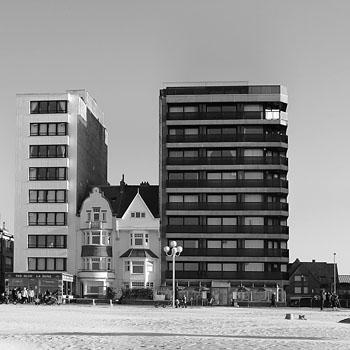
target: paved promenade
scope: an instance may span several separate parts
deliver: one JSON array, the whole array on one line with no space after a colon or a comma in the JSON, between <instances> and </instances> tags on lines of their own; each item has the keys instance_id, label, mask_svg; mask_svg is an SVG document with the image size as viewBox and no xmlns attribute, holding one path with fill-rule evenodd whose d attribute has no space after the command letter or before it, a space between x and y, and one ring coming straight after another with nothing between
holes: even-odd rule
<instances>
[{"instance_id":1,"label":"paved promenade","mask_svg":"<svg viewBox=\"0 0 350 350\"><path fill-rule=\"evenodd\" d=\"M350 324L342 324L337 322L350 316L350 310L332 311L328 310L321 312L317 309L289 309L209 307L180 309L160 308L136 306L86 306L72 305L50 306L16 305L0 305L0 349L173 349L286 349L290 350L299 349L350 349ZM304 314L307 320L285 320L285 313Z\"/></svg>"}]
</instances>

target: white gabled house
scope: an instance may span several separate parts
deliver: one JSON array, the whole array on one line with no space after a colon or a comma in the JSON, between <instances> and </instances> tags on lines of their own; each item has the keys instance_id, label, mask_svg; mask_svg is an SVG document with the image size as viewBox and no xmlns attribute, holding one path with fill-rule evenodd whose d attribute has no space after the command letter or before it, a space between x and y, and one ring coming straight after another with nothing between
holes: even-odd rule
<instances>
[{"instance_id":1,"label":"white gabled house","mask_svg":"<svg viewBox=\"0 0 350 350\"><path fill-rule=\"evenodd\" d=\"M160 227L158 193L158 187L144 183L137 185L127 185L122 178L119 186L113 186L95 187L84 201L80 211L79 225L80 229L77 236L78 246L77 254L80 258L77 275L77 289L79 294L84 297L105 297L109 288L118 293L124 288L148 288L155 289L160 286Z\"/></svg>"}]
</instances>

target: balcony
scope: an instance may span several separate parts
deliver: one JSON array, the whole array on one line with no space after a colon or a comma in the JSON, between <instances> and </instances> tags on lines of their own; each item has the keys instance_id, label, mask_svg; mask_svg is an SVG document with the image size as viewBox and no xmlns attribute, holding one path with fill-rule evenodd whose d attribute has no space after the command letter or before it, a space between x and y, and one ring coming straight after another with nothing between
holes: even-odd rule
<instances>
[{"instance_id":1,"label":"balcony","mask_svg":"<svg viewBox=\"0 0 350 350\"><path fill-rule=\"evenodd\" d=\"M167 135L167 142L185 143L188 142L279 142L288 143L288 136L284 135L252 134L232 134L216 135Z\"/></svg>"},{"instance_id":2,"label":"balcony","mask_svg":"<svg viewBox=\"0 0 350 350\"><path fill-rule=\"evenodd\" d=\"M288 166L288 158L284 157L263 157L247 156L242 157L168 157L166 165L283 165Z\"/></svg>"},{"instance_id":3,"label":"balcony","mask_svg":"<svg viewBox=\"0 0 350 350\"><path fill-rule=\"evenodd\" d=\"M167 233L229 233L243 233L252 234L256 233L267 234L289 234L289 227L287 226L273 225L243 225L235 226L227 225L223 226L205 225L169 225L165 227Z\"/></svg>"},{"instance_id":4,"label":"balcony","mask_svg":"<svg viewBox=\"0 0 350 350\"><path fill-rule=\"evenodd\" d=\"M261 120L265 119L264 112L260 111L233 111L231 112L168 112L167 117L168 120L217 120L215 119L221 120L230 119L228 120L237 119L250 119Z\"/></svg>"},{"instance_id":5,"label":"balcony","mask_svg":"<svg viewBox=\"0 0 350 350\"><path fill-rule=\"evenodd\" d=\"M256 272L246 271L248 272L240 271L180 271L176 271L176 280L185 279L208 279L243 280L274 280L272 281L288 280L288 273L284 272ZM166 271L166 279L172 279L172 271Z\"/></svg>"},{"instance_id":6,"label":"balcony","mask_svg":"<svg viewBox=\"0 0 350 350\"><path fill-rule=\"evenodd\" d=\"M108 225L108 223L101 221L89 221L91 222L86 222L86 227L82 228L84 230L94 229L97 230L107 229L112 229L111 227L107 227Z\"/></svg>"},{"instance_id":7,"label":"balcony","mask_svg":"<svg viewBox=\"0 0 350 350\"><path fill-rule=\"evenodd\" d=\"M284 188L288 189L288 180L274 179L239 179L234 180L167 180L167 188L186 188L190 187L194 188L203 187L207 188L236 187L273 187Z\"/></svg>"},{"instance_id":8,"label":"balcony","mask_svg":"<svg viewBox=\"0 0 350 350\"><path fill-rule=\"evenodd\" d=\"M184 248L181 256L213 256L236 257L282 257L289 258L289 249L271 249L249 248Z\"/></svg>"},{"instance_id":9,"label":"balcony","mask_svg":"<svg viewBox=\"0 0 350 350\"><path fill-rule=\"evenodd\" d=\"M232 210L230 211L237 210L275 210L288 211L288 203L284 203L276 202L278 203L265 202L251 203L253 202L239 203L199 203L167 203L166 208L168 210Z\"/></svg>"},{"instance_id":10,"label":"balcony","mask_svg":"<svg viewBox=\"0 0 350 350\"><path fill-rule=\"evenodd\" d=\"M81 253L81 257L112 257L112 246L91 245L90 245L83 245L82 248Z\"/></svg>"}]
</instances>

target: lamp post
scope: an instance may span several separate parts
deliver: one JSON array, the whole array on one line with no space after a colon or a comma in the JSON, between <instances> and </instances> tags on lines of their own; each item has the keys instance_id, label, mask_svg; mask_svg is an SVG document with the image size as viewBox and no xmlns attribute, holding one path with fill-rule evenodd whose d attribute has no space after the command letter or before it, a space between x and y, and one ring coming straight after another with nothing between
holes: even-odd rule
<instances>
[{"instance_id":1,"label":"lamp post","mask_svg":"<svg viewBox=\"0 0 350 350\"><path fill-rule=\"evenodd\" d=\"M334 280L333 281L334 287L333 290L335 295L336 293L336 267L335 258L336 254L334 251L333 255L334 259L333 272L333 276Z\"/></svg>"},{"instance_id":2,"label":"lamp post","mask_svg":"<svg viewBox=\"0 0 350 350\"><path fill-rule=\"evenodd\" d=\"M165 246L163 249L167 256L172 257L172 290L173 288L172 305L174 309L175 307L175 260L176 256L179 256L183 250L184 249L180 246L177 246L177 242L175 241L171 241L170 244L170 248L169 246Z\"/></svg>"}]
</instances>

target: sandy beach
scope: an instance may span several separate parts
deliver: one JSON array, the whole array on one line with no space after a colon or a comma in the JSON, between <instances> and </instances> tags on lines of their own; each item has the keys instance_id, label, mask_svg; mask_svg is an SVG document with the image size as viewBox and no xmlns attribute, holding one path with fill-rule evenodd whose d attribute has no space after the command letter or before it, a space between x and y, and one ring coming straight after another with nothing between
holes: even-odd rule
<instances>
[{"instance_id":1,"label":"sandy beach","mask_svg":"<svg viewBox=\"0 0 350 350\"><path fill-rule=\"evenodd\" d=\"M226 307L174 309L137 306L86 306L72 305L50 306L16 305L0 305L1 316L0 325L0 349L246 349L350 349L350 324L342 324L337 322L350 316L350 310L326 311L321 312L317 309L263 308L232 308ZM286 313L303 314L307 320L285 320Z\"/></svg>"}]
</instances>

